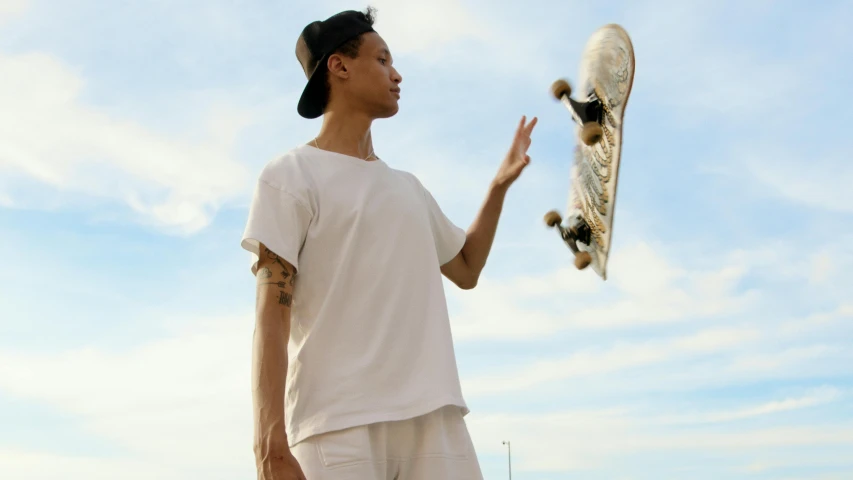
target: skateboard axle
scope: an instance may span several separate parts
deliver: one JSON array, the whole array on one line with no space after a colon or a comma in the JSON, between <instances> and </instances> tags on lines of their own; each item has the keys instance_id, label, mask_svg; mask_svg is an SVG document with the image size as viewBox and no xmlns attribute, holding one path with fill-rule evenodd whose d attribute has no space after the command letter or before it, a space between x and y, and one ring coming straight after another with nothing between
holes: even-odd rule
<instances>
[{"instance_id":1,"label":"skateboard axle","mask_svg":"<svg viewBox=\"0 0 853 480\"><path fill-rule=\"evenodd\" d=\"M593 92L589 96L587 101L583 102L577 101L570 97L567 97L569 103L573 114L572 117L578 124L582 126L590 122L598 123L600 126L603 122L603 110L601 102Z\"/></svg>"},{"instance_id":2,"label":"skateboard axle","mask_svg":"<svg viewBox=\"0 0 853 480\"><path fill-rule=\"evenodd\" d=\"M575 266L581 270L587 267L592 261L591 255L587 251L582 251L578 248L577 241L589 245L591 234L591 230L588 225L582 217L575 217L573 222L568 228L561 225L562 219L557 211L553 210L545 214L545 221L548 226L556 228L564 242L571 250L575 256Z\"/></svg>"},{"instance_id":3,"label":"skateboard axle","mask_svg":"<svg viewBox=\"0 0 853 480\"><path fill-rule=\"evenodd\" d=\"M552 91L557 98L562 101L569 111L574 122L578 124L581 128L579 135L582 142L588 146L593 146L599 142L603 134L604 118L604 106L602 102L598 97L594 90L590 90L585 101L578 101L572 98L570 94L571 90L567 83L562 80L558 80L552 87Z\"/></svg>"},{"instance_id":4,"label":"skateboard axle","mask_svg":"<svg viewBox=\"0 0 853 480\"><path fill-rule=\"evenodd\" d=\"M591 240L591 230L587 223L581 218L578 218L573 225L568 228L567 230L573 239L584 244L589 245Z\"/></svg>"},{"instance_id":5,"label":"skateboard axle","mask_svg":"<svg viewBox=\"0 0 853 480\"><path fill-rule=\"evenodd\" d=\"M566 227L559 226L561 236L566 243L574 250L576 250L576 242L582 243L586 245L590 245L591 235L591 230L583 219L578 218L573 225Z\"/></svg>"},{"instance_id":6,"label":"skateboard axle","mask_svg":"<svg viewBox=\"0 0 853 480\"><path fill-rule=\"evenodd\" d=\"M567 228L558 225L560 234L566 244L575 255L575 266L580 270L584 269L591 263L591 257L589 253L578 248L577 243L580 242L589 245L590 233L590 229L582 219L578 219L575 224Z\"/></svg>"}]
</instances>

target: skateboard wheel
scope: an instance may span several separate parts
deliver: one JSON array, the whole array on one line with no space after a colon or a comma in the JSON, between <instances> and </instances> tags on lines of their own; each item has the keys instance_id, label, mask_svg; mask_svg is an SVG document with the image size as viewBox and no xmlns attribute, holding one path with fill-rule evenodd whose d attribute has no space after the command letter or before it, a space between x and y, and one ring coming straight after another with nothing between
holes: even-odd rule
<instances>
[{"instance_id":1,"label":"skateboard wheel","mask_svg":"<svg viewBox=\"0 0 853 480\"><path fill-rule=\"evenodd\" d=\"M552 93L557 100L562 100L563 95L570 96L572 92L571 87L567 81L563 79L559 79L553 83L551 89Z\"/></svg>"},{"instance_id":2,"label":"skateboard wheel","mask_svg":"<svg viewBox=\"0 0 853 480\"><path fill-rule=\"evenodd\" d=\"M582 270L589 266L592 260L590 254L582 251L576 254L575 259L575 265L578 270Z\"/></svg>"},{"instance_id":3,"label":"skateboard wheel","mask_svg":"<svg viewBox=\"0 0 853 480\"><path fill-rule=\"evenodd\" d=\"M590 146L594 145L600 141L603 134L602 128L598 123L594 122L586 122L583 126L580 133L581 139L585 145Z\"/></svg>"},{"instance_id":4,"label":"skateboard wheel","mask_svg":"<svg viewBox=\"0 0 853 480\"><path fill-rule=\"evenodd\" d=\"M556 211L551 210L547 213L544 218L546 223L549 227L553 227L560 224L562 221L560 214Z\"/></svg>"}]
</instances>

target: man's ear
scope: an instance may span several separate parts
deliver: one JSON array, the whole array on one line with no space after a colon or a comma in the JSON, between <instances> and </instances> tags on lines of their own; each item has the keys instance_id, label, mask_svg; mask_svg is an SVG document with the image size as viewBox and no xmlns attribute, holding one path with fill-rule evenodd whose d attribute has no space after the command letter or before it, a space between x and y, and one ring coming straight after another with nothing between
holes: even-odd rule
<instances>
[{"instance_id":1,"label":"man's ear","mask_svg":"<svg viewBox=\"0 0 853 480\"><path fill-rule=\"evenodd\" d=\"M348 78L349 72L346 64L342 56L338 54L332 54L328 59L327 64L327 68L329 73L339 78L344 79Z\"/></svg>"}]
</instances>

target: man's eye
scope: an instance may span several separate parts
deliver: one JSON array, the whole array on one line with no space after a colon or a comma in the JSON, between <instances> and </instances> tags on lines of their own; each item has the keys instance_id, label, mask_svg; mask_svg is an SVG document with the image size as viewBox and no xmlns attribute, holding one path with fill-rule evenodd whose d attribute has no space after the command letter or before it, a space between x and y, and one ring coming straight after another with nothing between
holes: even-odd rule
<instances>
[{"instance_id":1,"label":"man's eye","mask_svg":"<svg viewBox=\"0 0 853 480\"><path fill-rule=\"evenodd\" d=\"M386 59L382 58L380 58L379 61L384 65L386 63Z\"/></svg>"}]
</instances>

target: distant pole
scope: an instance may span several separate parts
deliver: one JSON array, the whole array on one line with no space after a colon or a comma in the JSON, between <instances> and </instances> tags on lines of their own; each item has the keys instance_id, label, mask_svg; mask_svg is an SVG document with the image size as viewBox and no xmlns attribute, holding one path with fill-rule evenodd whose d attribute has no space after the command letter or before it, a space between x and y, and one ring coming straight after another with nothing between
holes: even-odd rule
<instances>
[{"instance_id":1,"label":"distant pole","mask_svg":"<svg viewBox=\"0 0 853 480\"><path fill-rule=\"evenodd\" d=\"M510 441L503 441L502 443L507 446L508 450L508 462L509 476L509 480L513 479L512 478L511 456L511 448Z\"/></svg>"}]
</instances>

